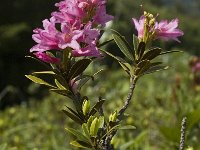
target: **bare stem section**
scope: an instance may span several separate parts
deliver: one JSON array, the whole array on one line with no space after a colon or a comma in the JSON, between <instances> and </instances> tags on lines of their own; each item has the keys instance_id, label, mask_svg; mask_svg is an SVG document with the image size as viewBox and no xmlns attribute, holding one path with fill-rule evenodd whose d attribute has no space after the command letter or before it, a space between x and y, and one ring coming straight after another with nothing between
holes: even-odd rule
<instances>
[{"instance_id":1,"label":"bare stem section","mask_svg":"<svg viewBox=\"0 0 200 150\"><path fill-rule=\"evenodd\" d=\"M186 131L187 119L185 116L182 121L181 128L181 134L180 143L179 150L184 150L185 144L185 139Z\"/></svg>"},{"instance_id":2,"label":"bare stem section","mask_svg":"<svg viewBox=\"0 0 200 150\"><path fill-rule=\"evenodd\" d=\"M136 83L138 78L135 76L133 77L131 77L130 80L130 86L129 90L128 95L124 104L120 110L118 114L118 122L117 120L118 124L122 119L125 112L128 107L133 96L134 91ZM117 132L117 130L114 130L110 135L106 137L103 143L104 143L103 148L104 146L103 150L114 150L113 146L111 145L111 141L114 136Z\"/></svg>"},{"instance_id":3,"label":"bare stem section","mask_svg":"<svg viewBox=\"0 0 200 150\"><path fill-rule=\"evenodd\" d=\"M132 98L136 83L137 79L137 77L131 77L130 80L130 86L128 95L126 101L124 105L121 109L118 114L118 118L120 122L122 117L123 117L124 113L128 107Z\"/></svg>"}]
</instances>

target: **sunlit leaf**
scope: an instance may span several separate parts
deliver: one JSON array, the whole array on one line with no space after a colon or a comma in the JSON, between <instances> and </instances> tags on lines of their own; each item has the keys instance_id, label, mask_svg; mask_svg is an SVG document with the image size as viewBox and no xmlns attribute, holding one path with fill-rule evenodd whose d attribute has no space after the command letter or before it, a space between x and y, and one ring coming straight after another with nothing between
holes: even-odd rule
<instances>
[{"instance_id":1,"label":"sunlit leaf","mask_svg":"<svg viewBox=\"0 0 200 150\"><path fill-rule=\"evenodd\" d=\"M90 135L92 136L96 136L99 128L99 124L100 126L98 118L95 118L92 122L90 128Z\"/></svg>"},{"instance_id":2,"label":"sunlit leaf","mask_svg":"<svg viewBox=\"0 0 200 150\"><path fill-rule=\"evenodd\" d=\"M85 122L83 125L82 123L82 129L85 134L88 138L90 138L90 134L89 131L88 126Z\"/></svg>"},{"instance_id":3,"label":"sunlit leaf","mask_svg":"<svg viewBox=\"0 0 200 150\"><path fill-rule=\"evenodd\" d=\"M55 75L55 72L51 71L41 71L39 72L34 72L31 74L44 74Z\"/></svg>"},{"instance_id":4,"label":"sunlit leaf","mask_svg":"<svg viewBox=\"0 0 200 150\"><path fill-rule=\"evenodd\" d=\"M45 85L52 88L56 88L56 87L50 84L45 81L44 80L32 75L25 75L26 77L35 83L43 85Z\"/></svg>"},{"instance_id":5,"label":"sunlit leaf","mask_svg":"<svg viewBox=\"0 0 200 150\"><path fill-rule=\"evenodd\" d=\"M64 90L66 90L66 88L56 79L55 78L55 83L59 89Z\"/></svg>"},{"instance_id":6,"label":"sunlit leaf","mask_svg":"<svg viewBox=\"0 0 200 150\"><path fill-rule=\"evenodd\" d=\"M50 89L50 91L57 93L61 95L66 96L70 98L72 97L70 97L72 93L70 91L66 89L65 90L59 89Z\"/></svg>"}]
</instances>

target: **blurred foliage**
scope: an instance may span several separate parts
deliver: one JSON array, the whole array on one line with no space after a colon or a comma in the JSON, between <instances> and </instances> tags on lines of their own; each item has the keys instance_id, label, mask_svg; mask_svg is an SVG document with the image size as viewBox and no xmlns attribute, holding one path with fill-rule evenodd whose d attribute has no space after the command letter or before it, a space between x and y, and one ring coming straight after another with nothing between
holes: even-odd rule
<instances>
[{"instance_id":1,"label":"blurred foliage","mask_svg":"<svg viewBox=\"0 0 200 150\"><path fill-rule=\"evenodd\" d=\"M118 133L113 142L120 150L135 150L144 149L153 150L157 149L168 150L173 150L177 149L180 131L180 123L183 116L187 116L188 118L187 138L186 143L187 147L190 146L194 149L200 149L199 141L200 139L200 116L199 118L200 98L199 89L194 87L192 83L191 71L188 65L188 60L190 55L178 53L167 57L163 57L163 61L172 66L169 70L147 76L140 80L136 88L132 103L127 113L126 124L134 125L137 129ZM72 102L52 93L40 102L31 97L28 103L23 103L19 106L11 107L0 113L0 143L7 143L7 149L60 149L75 149L68 144L70 135L63 131L66 126L74 127L74 123L61 112L61 110L65 104L71 106ZM98 100L97 96L101 96L107 100L105 105L107 109L106 113L109 114L113 111L113 108L120 108L122 105L128 91L129 83L125 73L121 70L114 71L104 67L100 67L105 69L95 80L88 83L88 87L83 89L82 93L86 93L93 102ZM99 66L93 65L87 71L88 73L96 70Z\"/></svg>"}]
</instances>

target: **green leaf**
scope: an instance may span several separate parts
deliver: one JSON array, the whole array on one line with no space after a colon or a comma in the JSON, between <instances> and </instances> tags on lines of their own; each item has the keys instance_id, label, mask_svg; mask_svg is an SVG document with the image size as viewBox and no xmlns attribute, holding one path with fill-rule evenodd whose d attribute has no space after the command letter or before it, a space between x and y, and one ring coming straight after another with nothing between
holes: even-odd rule
<instances>
[{"instance_id":1,"label":"green leaf","mask_svg":"<svg viewBox=\"0 0 200 150\"><path fill-rule=\"evenodd\" d=\"M83 121L77 116L73 114L66 110L62 110L67 116L77 123L81 125L83 124Z\"/></svg>"},{"instance_id":2,"label":"green leaf","mask_svg":"<svg viewBox=\"0 0 200 150\"><path fill-rule=\"evenodd\" d=\"M134 75L134 71L132 66L128 63L124 62L126 63L119 62L119 63L126 72L130 75Z\"/></svg>"},{"instance_id":3,"label":"green leaf","mask_svg":"<svg viewBox=\"0 0 200 150\"><path fill-rule=\"evenodd\" d=\"M82 107L83 114L86 116L90 110L90 101L88 100L84 100Z\"/></svg>"},{"instance_id":4,"label":"green leaf","mask_svg":"<svg viewBox=\"0 0 200 150\"><path fill-rule=\"evenodd\" d=\"M82 73L84 72L82 71L86 71L85 70L92 61L91 59L80 59L82 60L77 61L72 67L70 70L68 77L69 79L73 79L74 78Z\"/></svg>"},{"instance_id":5,"label":"green leaf","mask_svg":"<svg viewBox=\"0 0 200 150\"><path fill-rule=\"evenodd\" d=\"M160 55L162 55L174 53L182 53L184 51L175 50L171 50L173 51L166 51L161 53Z\"/></svg>"},{"instance_id":6,"label":"green leaf","mask_svg":"<svg viewBox=\"0 0 200 150\"><path fill-rule=\"evenodd\" d=\"M85 122L83 125L82 123L82 129L85 134L85 137L86 135L89 139L90 138L90 134L89 131L88 126Z\"/></svg>"},{"instance_id":7,"label":"green leaf","mask_svg":"<svg viewBox=\"0 0 200 150\"><path fill-rule=\"evenodd\" d=\"M139 43L139 41L138 37L133 34L133 40L134 50L137 51Z\"/></svg>"},{"instance_id":8,"label":"green leaf","mask_svg":"<svg viewBox=\"0 0 200 150\"><path fill-rule=\"evenodd\" d=\"M51 67L47 65L47 64L40 60L34 57L30 56L25 56L25 58L30 58L38 62L44 66L48 69L51 70Z\"/></svg>"},{"instance_id":9,"label":"green leaf","mask_svg":"<svg viewBox=\"0 0 200 150\"><path fill-rule=\"evenodd\" d=\"M133 74L134 72L130 64L128 63L123 59L121 57L115 56L112 54L104 50L100 50L102 51L108 55L112 57L117 60L123 69L130 75L130 73Z\"/></svg>"},{"instance_id":10,"label":"green leaf","mask_svg":"<svg viewBox=\"0 0 200 150\"><path fill-rule=\"evenodd\" d=\"M68 84L64 77L60 74L55 74L54 77L60 84L61 82L63 87L64 86L66 90L66 86L68 88L69 85Z\"/></svg>"},{"instance_id":11,"label":"green leaf","mask_svg":"<svg viewBox=\"0 0 200 150\"><path fill-rule=\"evenodd\" d=\"M137 52L139 59L140 61L140 59L143 55L145 51L146 46L145 42L140 42L138 46Z\"/></svg>"},{"instance_id":12,"label":"green leaf","mask_svg":"<svg viewBox=\"0 0 200 150\"><path fill-rule=\"evenodd\" d=\"M151 62L151 67L154 67L158 65L162 64L162 62L153 62L152 64Z\"/></svg>"},{"instance_id":13,"label":"green leaf","mask_svg":"<svg viewBox=\"0 0 200 150\"><path fill-rule=\"evenodd\" d=\"M102 139L108 135L112 133L112 131L119 129L120 125L116 125L113 127L108 131L107 132L107 133L102 136L101 139Z\"/></svg>"},{"instance_id":14,"label":"green leaf","mask_svg":"<svg viewBox=\"0 0 200 150\"><path fill-rule=\"evenodd\" d=\"M98 111L102 106L104 104L105 100L100 100L102 101L97 102L92 108L89 114L89 116L93 116L97 111L98 113Z\"/></svg>"},{"instance_id":15,"label":"green leaf","mask_svg":"<svg viewBox=\"0 0 200 150\"><path fill-rule=\"evenodd\" d=\"M148 59L146 60L151 60L155 58L160 55L160 54L162 50L161 48L155 48L151 49L144 54L142 58L142 60Z\"/></svg>"},{"instance_id":16,"label":"green leaf","mask_svg":"<svg viewBox=\"0 0 200 150\"><path fill-rule=\"evenodd\" d=\"M81 132L76 129L70 128L65 128L68 132L72 134L80 140L86 142L86 143L89 142L89 139Z\"/></svg>"},{"instance_id":17,"label":"green leaf","mask_svg":"<svg viewBox=\"0 0 200 150\"><path fill-rule=\"evenodd\" d=\"M40 72L34 72L31 74L46 74L55 75L55 72L51 71L42 71Z\"/></svg>"},{"instance_id":18,"label":"green leaf","mask_svg":"<svg viewBox=\"0 0 200 150\"><path fill-rule=\"evenodd\" d=\"M100 126L99 121L97 117L92 121L90 128L90 135L94 137L96 136L99 129L99 124Z\"/></svg>"},{"instance_id":19,"label":"green leaf","mask_svg":"<svg viewBox=\"0 0 200 150\"><path fill-rule=\"evenodd\" d=\"M56 87L39 78L35 76L31 75L25 75L26 77L35 83L43 85L45 85L52 88L56 88Z\"/></svg>"},{"instance_id":20,"label":"green leaf","mask_svg":"<svg viewBox=\"0 0 200 150\"><path fill-rule=\"evenodd\" d=\"M117 35L113 35L113 37L116 43L124 55L129 59L133 61L135 60L134 57L130 52L130 51L134 51L128 46L128 43L125 39L124 37Z\"/></svg>"},{"instance_id":21,"label":"green leaf","mask_svg":"<svg viewBox=\"0 0 200 150\"><path fill-rule=\"evenodd\" d=\"M55 78L55 83L59 89L64 90L66 90L66 88L56 79Z\"/></svg>"},{"instance_id":22,"label":"green leaf","mask_svg":"<svg viewBox=\"0 0 200 150\"><path fill-rule=\"evenodd\" d=\"M66 88L65 90L59 89L50 89L50 91L57 93L61 95L66 96L70 98L71 98L72 93L68 90Z\"/></svg>"},{"instance_id":23,"label":"green leaf","mask_svg":"<svg viewBox=\"0 0 200 150\"><path fill-rule=\"evenodd\" d=\"M118 128L121 130L131 130L136 129L136 127L131 125L125 125L127 126L122 126Z\"/></svg>"},{"instance_id":24,"label":"green leaf","mask_svg":"<svg viewBox=\"0 0 200 150\"><path fill-rule=\"evenodd\" d=\"M148 60L145 60L141 61L138 65L138 67L135 72L136 75L141 75L142 74L150 68L150 61Z\"/></svg>"},{"instance_id":25,"label":"green leaf","mask_svg":"<svg viewBox=\"0 0 200 150\"><path fill-rule=\"evenodd\" d=\"M113 39L109 39L111 40L108 40L102 43L97 46L98 48L102 47L111 42L115 40Z\"/></svg>"},{"instance_id":26,"label":"green leaf","mask_svg":"<svg viewBox=\"0 0 200 150\"><path fill-rule=\"evenodd\" d=\"M88 129L89 128L90 128L92 122L95 118L95 116L90 116L90 117L87 122Z\"/></svg>"},{"instance_id":27,"label":"green leaf","mask_svg":"<svg viewBox=\"0 0 200 150\"><path fill-rule=\"evenodd\" d=\"M47 50L46 54L52 57L56 58L54 54L48 51ZM57 66L55 65L57 64L54 64L50 63L51 67L56 70L58 70Z\"/></svg>"},{"instance_id":28,"label":"green leaf","mask_svg":"<svg viewBox=\"0 0 200 150\"><path fill-rule=\"evenodd\" d=\"M85 119L81 116L71 108L67 106L66 106L68 110L76 116L80 118L82 120L83 120Z\"/></svg>"},{"instance_id":29,"label":"green leaf","mask_svg":"<svg viewBox=\"0 0 200 150\"><path fill-rule=\"evenodd\" d=\"M166 70L170 67L168 66L154 66L152 67L145 72L143 73L145 74L149 74L161 71Z\"/></svg>"},{"instance_id":30,"label":"green leaf","mask_svg":"<svg viewBox=\"0 0 200 150\"><path fill-rule=\"evenodd\" d=\"M90 79L94 80L94 77L99 74L99 73L103 71L103 69L99 70L99 71L95 73L91 76L84 75L84 79L83 77L79 82L77 86L77 89L81 89L83 85L84 86Z\"/></svg>"},{"instance_id":31,"label":"green leaf","mask_svg":"<svg viewBox=\"0 0 200 150\"><path fill-rule=\"evenodd\" d=\"M118 61L122 61L118 58L120 57L115 56L109 52L106 51L102 49L100 49L101 51L112 57Z\"/></svg>"},{"instance_id":32,"label":"green leaf","mask_svg":"<svg viewBox=\"0 0 200 150\"><path fill-rule=\"evenodd\" d=\"M76 147L88 149L88 148L92 148L92 146L88 143L83 141L78 140L70 142L70 144Z\"/></svg>"},{"instance_id":33,"label":"green leaf","mask_svg":"<svg viewBox=\"0 0 200 150\"><path fill-rule=\"evenodd\" d=\"M104 116L100 116L99 119L99 125L100 123L99 128L103 128L104 124Z\"/></svg>"}]
</instances>

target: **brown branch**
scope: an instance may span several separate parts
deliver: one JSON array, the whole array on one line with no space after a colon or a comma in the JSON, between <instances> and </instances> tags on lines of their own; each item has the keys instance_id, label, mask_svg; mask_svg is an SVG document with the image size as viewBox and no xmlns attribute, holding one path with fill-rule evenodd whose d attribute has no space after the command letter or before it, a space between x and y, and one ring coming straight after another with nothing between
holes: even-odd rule
<instances>
[{"instance_id":1,"label":"brown branch","mask_svg":"<svg viewBox=\"0 0 200 150\"><path fill-rule=\"evenodd\" d=\"M181 132L180 143L179 150L184 150L185 144L185 139L186 131L187 119L185 116L182 121L181 128Z\"/></svg>"},{"instance_id":2,"label":"brown branch","mask_svg":"<svg viewBox=\"0 0 200 150\"><path fill-rule=\"evenodd\" d=\"M125 102L123 106L120 110L118 114L118 118L117 116L118 120L117 123L119 123L122 119L124 115L124 113L128 107L132 98L135 87L138 77L134 76L133 78L133 75L130 79L130 86L129 90L128 95ZM104 142L104 147L103 145L104 149L102 150L114 150L114 149L110 142L111 142L112 139L117 132L117 130L114 130L110 135L105 138L103 144Z\"/></svg>"},{"instance_id":3,"label":"brown branch","mask_svg":"<svg viewBox=\"0 0 200 150\"><path fill-rule=\"evenodd\" d=\"M124 113L128 107L132 98L136 83L138 78L135 76L136 77L131 77L130 80L130 86L128 95L123 107L121 108L118 114L119 123L121 121L124 114Z\"/></svg>"}]
</instances>

